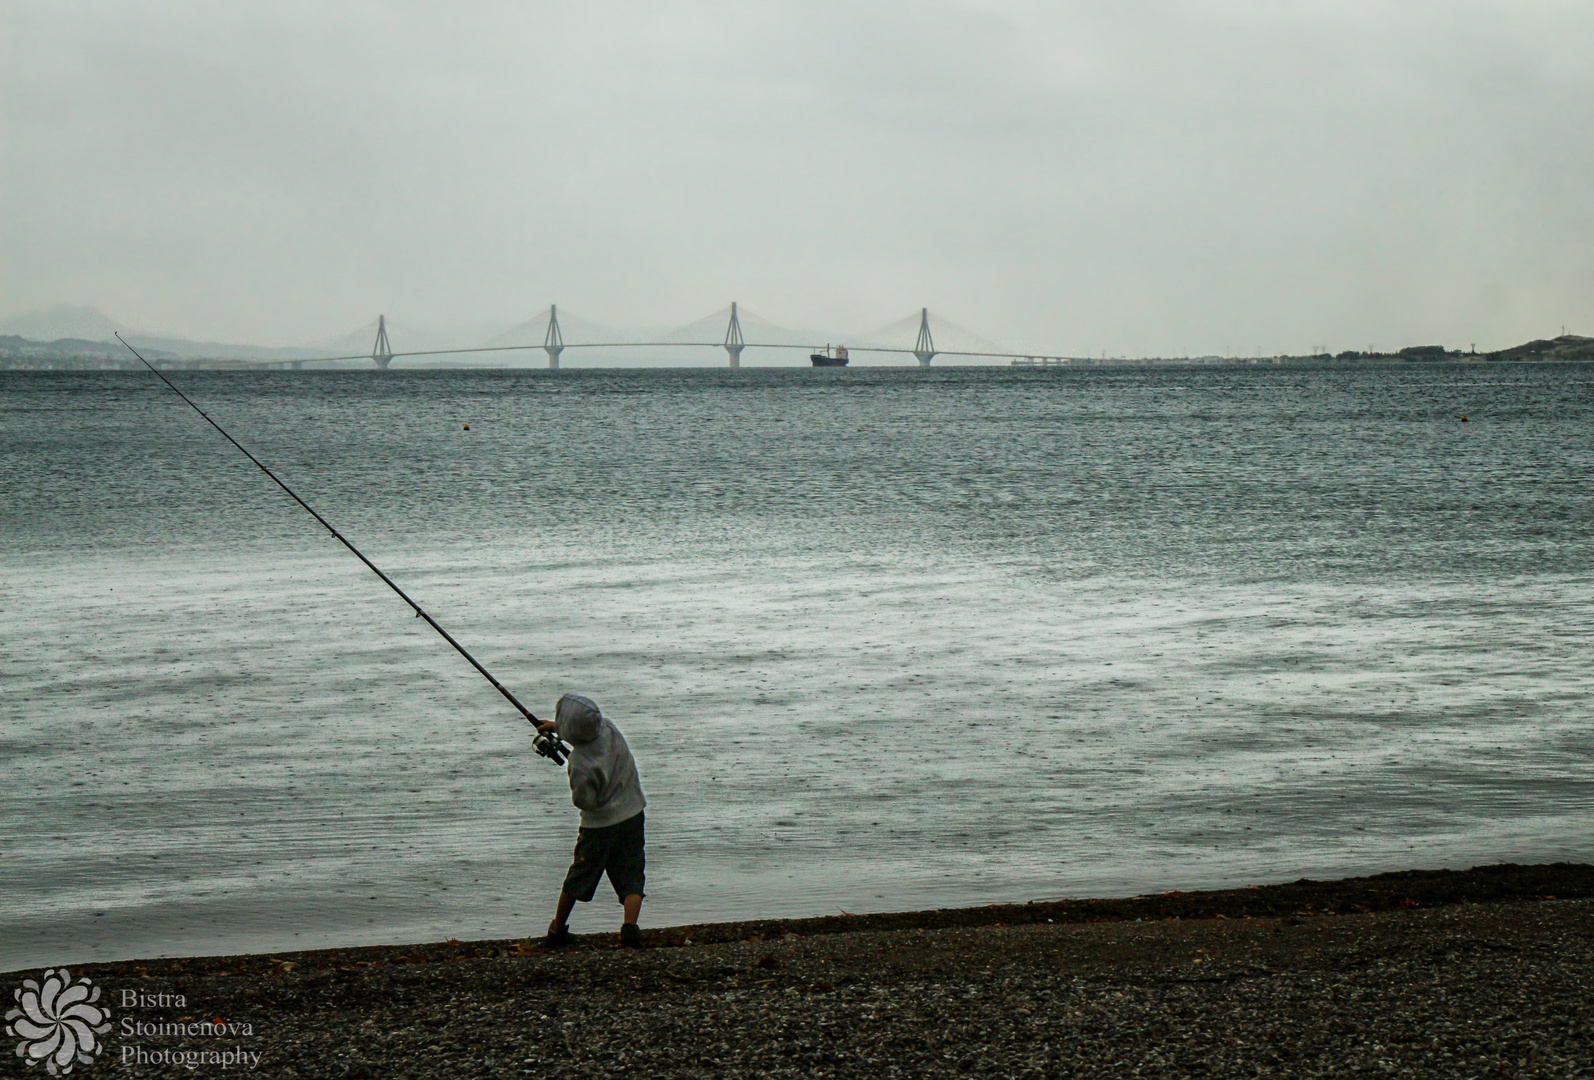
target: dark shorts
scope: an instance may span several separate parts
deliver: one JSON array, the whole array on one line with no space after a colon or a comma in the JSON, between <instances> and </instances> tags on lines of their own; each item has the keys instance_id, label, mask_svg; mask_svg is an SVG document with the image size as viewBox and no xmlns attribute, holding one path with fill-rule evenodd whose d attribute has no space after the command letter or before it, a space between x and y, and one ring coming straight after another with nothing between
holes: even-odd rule
<instances>
[{"instance_id":1,"label":"dark shorts","mask_svg":"<svg viewBox=\"0 0 1594 1080\"><path fill-rule=\"evenodd\" d=\"M600 878L607 872L610 883L621 903L627 895L645 895L644 812L639 812L633 817L611 826L579 829L573 861L564 881L563 892L582 902L590 902L594 897Z\"/></svg>"}]
</instances>

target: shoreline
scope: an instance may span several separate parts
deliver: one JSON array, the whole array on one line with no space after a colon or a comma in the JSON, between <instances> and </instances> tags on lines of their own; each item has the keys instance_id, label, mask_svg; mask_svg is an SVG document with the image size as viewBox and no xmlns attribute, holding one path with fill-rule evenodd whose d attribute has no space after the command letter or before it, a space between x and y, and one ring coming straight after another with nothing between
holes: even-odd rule
<instances>
[{"instance_id":1,"label":"shoreline","mask_svg":"<svg viewBox=\"0 0 1594 1080\"><path fill-rule=\"evenodd\" d=\"M642 928L644 949L875 931L968 929L988 926L1061 925L1135 921L1188 921L1363 914L1467 904L1594 898L1594 864L1509 864L1476 866L1466 870L1410 870L1326 881L1308 879L1222 890L1170 891L1125 898L1070 899L895 912L719 922ZM245 969L272 972L282 964L309 970L487 959L539 954L540 925L533 937L340 947L267 953L180 956L61 965L90 976L172 973L229 977L247 974ZM617 932L577 934L575 951L617 947ZM0 979L22 977L45 967L0 971Z\"/></svg>"},{"instance_id":2,"label":"shoreline","mask_svg":"<svg viewBox=\"0 0 1594 1080\"><path fill-rule=\"evenodd\" d=\"M71 969L104 990L118 1028L107 1036L102 1066L141 1076L406 1077L963 1077L1227 1077L1344 1075L1570 1077L1594 1073L1594 865L1556 864L1392 873L1363 878L1133 897L653 929L643 950L619 950L613 934L584 935L575 947L547 951L508 940L93 964Z\"/></svg>"}]
</instances>

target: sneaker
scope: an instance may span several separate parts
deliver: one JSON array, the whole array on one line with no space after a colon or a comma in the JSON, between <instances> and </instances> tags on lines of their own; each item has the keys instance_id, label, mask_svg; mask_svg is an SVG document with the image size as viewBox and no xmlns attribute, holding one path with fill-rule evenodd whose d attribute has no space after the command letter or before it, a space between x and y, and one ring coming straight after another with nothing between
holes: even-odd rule
<instances>
[{"instance_id":1,"label":"sneaker","mask_svg":"<svg viewBox=\"0 0 1594 1080\"><path fill-rule=\"evenodd\" d=\"M576 937L568 931L568 926L550 930L542 941L542 948L549 949L563 947L574 943Z\"/></svg>"},{"instance_id":2,"label":"sneaker","mask_svg":"<svg viewBox=\"0 0 1594 1080\"><path fill-rule=\"evenodd\" d=\"M641 948L641 937L639 928L636 923L623 923L620 932L620 947L625 948Z\"/></svg>"}]
</instances>

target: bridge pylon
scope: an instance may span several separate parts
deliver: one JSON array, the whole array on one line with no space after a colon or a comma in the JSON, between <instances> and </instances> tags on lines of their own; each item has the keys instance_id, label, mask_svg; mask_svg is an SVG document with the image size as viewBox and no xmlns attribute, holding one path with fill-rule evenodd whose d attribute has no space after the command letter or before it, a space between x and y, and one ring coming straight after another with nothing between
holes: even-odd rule
<instances>
[{"instance_id":1,"label":"bridge pylon","mask_svg":"<svg viewBox=\"0 0 1594 1080\"><path fill-rule=\"evenodd\" d=\"M913 351L921 367L929 368L936 351L928 321L927 308L921 308L921 322L915 346Z\"/></svg>"},{"instance_id":2,"label":"bridge pylon","mask_svg":"<svg viewBox=\"0 0 1594 1080\"><path fill-rule=\"evenodd\" d=\"M385 327L385 315L379 315L379 321L376 338L373 347L372 358L379 370L387 370L392 359L393 354Z\"/></svg>"},{"instance_id":3,"label":"bridge pylon","mask_svg":"<svg viewBox=\"0 0 1594 1080\"><path fill-rule=\"evenodd\" d=\"M543 347L548 356L548 366L550 370L559 370L559 357L565 347L557 317L557 304L550 305L550 317Z\"/></svg>"},{"instance_id":4,"label":"bridge pylon","mask_svg":"<svg viewBox=\"0 0 1594 1080\"><path fill-rule=\"evenodd\" d=\"M737 303L733 301L731 305L731 313L723 344L729 358L729 366L733 369L739 369L741 354L745 346L744 340L739 322Z\"/></svg>"}]
</instances>

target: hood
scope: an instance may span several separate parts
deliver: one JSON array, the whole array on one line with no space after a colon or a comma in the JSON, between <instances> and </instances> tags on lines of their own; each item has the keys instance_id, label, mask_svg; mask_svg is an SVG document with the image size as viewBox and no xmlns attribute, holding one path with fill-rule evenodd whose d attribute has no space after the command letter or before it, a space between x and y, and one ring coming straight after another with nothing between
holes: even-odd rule
<instances>
[{"instance_id":1,"label":"hood","mask_svg":"<svg viewBox=\"0 0 1594 1080\"><path fill-rule=\"evenodd\" d=\"M575 694L566 694L559 699L556 705L555 716L556 731L560 738L574 745L589 743L598 737L603 717L598 707L591 699Z\"/></svg>"}]
</instances>

